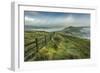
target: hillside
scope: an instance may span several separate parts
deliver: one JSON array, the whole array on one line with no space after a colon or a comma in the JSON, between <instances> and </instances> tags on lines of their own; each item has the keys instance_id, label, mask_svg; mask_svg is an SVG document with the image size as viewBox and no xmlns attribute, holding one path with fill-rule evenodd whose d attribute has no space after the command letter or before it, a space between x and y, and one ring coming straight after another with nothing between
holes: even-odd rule
<instances>
[{"instance_id":1,"label":"hillside","mask_svg":"<svg viewBox=\"0 0 100 73\"><path fill-rule=\"evenodd\" d=\"M87 39L90 39L90 27L89 26L85 26L75 27L71 26L69 27L68 27L61 31L62 32L66 34L72 35L73 36Z\"/></svg>"},{"instance_id":2,"label":"hillside","mask_svg":"<svg viewBox=\"0 0 100 73\"><path fill-rule=\"evenodd\" d=\"M38 50L38 53L37 51L33 57L33 59L29 59L28 61L32 61L32 60L36 61L43 60L54 60L69 59L83 59L90 58L90 40L76 37L75 36L65 35L65 33L63 32L55 32L51 40L52 41L48 41L47 45L46 45L42 48ZM50 33L46 32L45 31L45 35L47 35ZM41 35L44 35L44 32L41 32ZM33 33L36 34L36 33L37 32ZM32 35L32 32L31 33Z\"/></svg>"}]
</instances>

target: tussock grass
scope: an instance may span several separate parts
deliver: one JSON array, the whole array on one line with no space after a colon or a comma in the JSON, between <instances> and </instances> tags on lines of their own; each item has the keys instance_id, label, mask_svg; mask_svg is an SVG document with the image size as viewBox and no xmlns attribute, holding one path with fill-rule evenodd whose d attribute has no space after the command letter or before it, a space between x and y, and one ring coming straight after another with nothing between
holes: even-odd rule
<instances>
[{"instance_id":1,"label":"tussock grass","mask_svg":"<svg viewBox=\"0 0 100 73\"><path fill-rule=\"evenodd\" d=\"M90 41L89 39L85 39L72 36L66 35L63 33L55 33L52 39L51 38L51 42L50 40L47 45L40 49L39 50L36 54L35 57L34 61L35 59L35 61L46 60L55 60L70 59L85 59L90 58ZM50 33L48 33L40 32L38 36L46 35ZM37 37L36 33L34 33L34 35L33 33L31 37L30 35L29 38L32 37L33 39L33 35L35 37ZM28 33L24 33L27 34L28 34ZM32 33L29 33L30 34Z\"/></svg>"}]
</instances>

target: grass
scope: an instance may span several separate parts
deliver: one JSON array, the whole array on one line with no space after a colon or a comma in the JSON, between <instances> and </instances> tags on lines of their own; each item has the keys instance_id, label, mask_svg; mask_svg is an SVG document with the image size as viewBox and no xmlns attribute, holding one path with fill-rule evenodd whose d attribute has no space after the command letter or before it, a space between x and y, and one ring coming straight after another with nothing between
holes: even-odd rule
<instances>
[{"instance_id":1,"label":"grass","mask_svg":"<svg viewBox=\"0 0 100 73\"><path fill-rule=\"evenodd\" d=\"M51 41L48 41L47 45L40 49L38 51L35 55L35 58L33 60L37 61L44 60L56 60L71 59L85 59L90 58L90 40L86 39L84 39L72 36L66 35L65 34L60 32L59 34L59 32L55 32L55 33L52 38ZM29 38L31 40L36 37L39 37L44 35L48 35L50 33L44 32L25 32L25 43L29 42Z\"/></svg>"}]
</instances>

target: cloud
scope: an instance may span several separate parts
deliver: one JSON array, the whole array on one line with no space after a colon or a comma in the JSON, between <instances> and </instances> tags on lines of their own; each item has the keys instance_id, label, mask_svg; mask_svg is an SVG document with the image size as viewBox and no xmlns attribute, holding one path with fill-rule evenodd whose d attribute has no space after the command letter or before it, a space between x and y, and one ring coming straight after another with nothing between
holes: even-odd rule
<instances>
[{"instance_id":1,"label":"cloud","mask_svg":"<svg viewBox=\"0 0 100 73\"><path fill-rule=\"evenodd\" d=\"M28 26L40 28L42 29L43 28L52 29L56 28L54 29L58 28L59 30L61 27L61 29L71 26L87 26L88 25L89 26L90 22L90 18L89 14L88 16L84 14L78 14L80 15L73 13L75 14L71 13L67 14L67 13L63 15L63 12L62 15L59 15L60 13L57 15L55 12L54 14L52 13L48 13L48 14L41 12L43 13L39 12L34 12L30 11L32 12L26 12L25 15L25 26ZM53 15L55 14L55 16Z\"/></svg>"},{"instance_id":2,"label":"cloud","mask_svg":"<svg viewBox=\"0 0 100 73\"><path fill-rule=\"evenodd\" d=\"M34 22L35 20L36 19L26 16L25 17L25 21Z\"/></svg>"}]
</instances>

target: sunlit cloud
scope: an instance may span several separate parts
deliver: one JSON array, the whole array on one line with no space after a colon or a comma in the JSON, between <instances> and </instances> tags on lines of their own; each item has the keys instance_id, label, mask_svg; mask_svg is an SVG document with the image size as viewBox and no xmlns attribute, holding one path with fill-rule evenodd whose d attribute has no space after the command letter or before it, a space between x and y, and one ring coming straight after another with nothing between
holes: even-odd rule
<instances>
[{"instance_id":1,"label":"sunlit cloud","mask_svg":"<svg viewBox=\"0 0 100 73\"><path fill-rule=\"evenodd\" d=\"M35 19L27 16L25 16L25 21L28 21L31 22L29 21L34 22L35 20Z\"/></svg>"}]
</instances>

